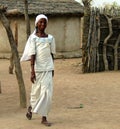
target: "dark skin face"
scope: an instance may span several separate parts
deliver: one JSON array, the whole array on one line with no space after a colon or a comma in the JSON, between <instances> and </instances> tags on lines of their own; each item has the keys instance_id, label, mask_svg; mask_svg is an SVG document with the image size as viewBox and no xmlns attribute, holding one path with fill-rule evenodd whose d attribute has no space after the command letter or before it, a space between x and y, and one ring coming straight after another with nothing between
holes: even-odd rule
<instances>
[{"instance_id":1,"label":"dark skin face","mask_svg":"<svg viewBox=\"0 0 120 129\"><path fill-rule=\"evenodd\" d=\"M47 26L47 22L45 18L43 18L39 20L37 24L37 30L36 35L39 37L47 37L48 36L45 32L45 30Z\"/></svg>"}]
</instances>

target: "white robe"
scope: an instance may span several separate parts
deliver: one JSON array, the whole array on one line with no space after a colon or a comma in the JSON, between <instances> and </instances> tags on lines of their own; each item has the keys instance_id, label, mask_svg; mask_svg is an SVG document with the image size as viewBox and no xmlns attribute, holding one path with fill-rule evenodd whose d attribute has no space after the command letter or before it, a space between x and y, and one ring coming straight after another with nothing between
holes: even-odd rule
<instances>
[{"instance_id":1,"label":"white robe","mask_svg":"<svg viewBox=\"0 0 120 129\"><path fill-rule=\"evenodd\" d=\"M55 41L53 36L49 34L48 37L42 38L37 37L36 35L32 34L29 38L26 45L23 55L21 59L21 61L25 61L30 59L31 55L36 55L35 61L35 65L34 67L36 75L36 80L34 84L32 84L31 95L30 99L30 103L32 107L32 112L40 114L42 116L47 116L51 106L52 97L53 89L52 71L53 69L54 71L54 67L53 60L51 54L51 53L55 54Z\"/></svg>"},{"instance_id":2,"label":"white robe","mask_svg":"<svg viewBox=\"0 0 120 129\"><path fill-rule=\"evenodd\" d=\"M52 101L53 87L52 76L52 72L50 71L48 72L42 72L36 73L36 80L34 84L32 84L31 95L30 103L32 107L32 111L33 113L37 113L41 115L42 116L46 116L46 118L50 110Z\"/></svg>"}]
</instances>

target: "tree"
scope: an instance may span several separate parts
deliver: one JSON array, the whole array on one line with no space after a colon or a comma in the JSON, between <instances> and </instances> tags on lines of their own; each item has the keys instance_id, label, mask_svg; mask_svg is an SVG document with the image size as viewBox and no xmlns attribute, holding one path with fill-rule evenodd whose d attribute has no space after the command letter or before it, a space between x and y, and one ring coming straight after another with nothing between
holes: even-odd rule
<instances>
[{"instance_id":1,"label":"tree","mask_svg":"<svg viewBox=\"0 0 120 129\"><path fill-rule=\"evenodd\" d=\"M92 0L82 0L82 1L84 5L84 17L83 32L83 37L82 52L82 64L83 62L82 70L83 74L84 73L88 72L88 65L87 64L88 60L87 45L88 37L89 29L89 25L90 21L89 23L90 17L91 8L90 10L90 4Z\"/></svg>"},{"instance_id":2,"label":"tree","mask_svg":"<svg viewBox=\"0 0 120 129\"><path fill-rule=\"evenodd\" d=\"M11 49L13 56L13 58L15 66L15 72L19 87L20 101L20 106L24 108L25 106L26 108L26 92L24 83L23 79L22 72L19 59L19 56L15 42L12 32L12 30L11 30L9 22L5 15L6 11L7 8L3 6L0 6L0 19L2 23L6 30L8 37Z\"/></svg>"},{"instance_id":3,"label":"tree","mask_svg":"<svg viewBox=\"0 0 120 129\"><path fill-rule=\"evenodd\" d=\"M13 74L14 65L13 54L11 52L10 60L9 73L9 74ZM18 45L18 26L16 20L15 22L15 35L14 37L15 41L17 47Z\"/></svg>"},{"instance_id":4,"label":"tree","mask_svg":"<svg viewBox=\"0 0 120 129\"><path fill-rule=\"evenodd\" d=\"M26 28L27 40L28 38L31 33L30 22L28 12L28 1L26 0L24 0L25 10L24 12L26 24Z\"/></svg>"}]
</instances>

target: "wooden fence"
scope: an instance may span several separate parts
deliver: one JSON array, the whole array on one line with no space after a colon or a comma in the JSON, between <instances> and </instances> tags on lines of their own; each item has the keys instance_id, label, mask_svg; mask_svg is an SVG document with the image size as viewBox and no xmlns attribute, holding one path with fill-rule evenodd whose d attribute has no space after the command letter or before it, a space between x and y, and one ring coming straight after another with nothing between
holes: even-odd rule
<instances>
[{"instance_id":1,"label":"wooden fence","mask_svg":"<svg viewBox=\"0 0 120 129\"><path fill-rule=\"evenodd\" d=\"M106 11L105 13L105 9L101 11L100 9L92 9L91 11L90 18L90 22L88 38L87 47L87 62L88 72L95 72L113 70L119 70L120 68L120 16L115 13L111 9L111 12L113 12L112 15ZM118 11L120 11L119 9Z\"/></svg>"}]
</instances>

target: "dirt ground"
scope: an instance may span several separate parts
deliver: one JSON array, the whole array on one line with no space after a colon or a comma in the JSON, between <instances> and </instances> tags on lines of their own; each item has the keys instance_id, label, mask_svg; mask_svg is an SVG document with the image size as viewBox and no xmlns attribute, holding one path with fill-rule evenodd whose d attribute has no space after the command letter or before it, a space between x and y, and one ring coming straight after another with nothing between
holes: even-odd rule
<instances>
[{"instance_id":1,"label":"dirt ground","mask_svg":"<svg viewBox=\"0 0 120 129\"><path fill-rule=\"evenodd\" d=\"M0 95L0 129L43 129L47 128L58 129L120 129L120 71L104 72L88 74L82 74L81 69L81 58L75 59L56 59L55 62L54 90L52 108L49 115L48 120L53 123L51 127L46 127L40 124L41 118L39 115L35 114L32 120L27 120L25 116L26 112L26 108L21 109L19 105L19 92L15 74L12 75L8 74L9 60L1 59L0 62L0 79L2 91ZM31 87L30 76L30 68L29 62L23 62L21 64L23 72L23 76L26 88L27 96L27 102L29 105L29 95ZM82 107L80 107L82 103Z\"/></svg>"}]
</instances>

